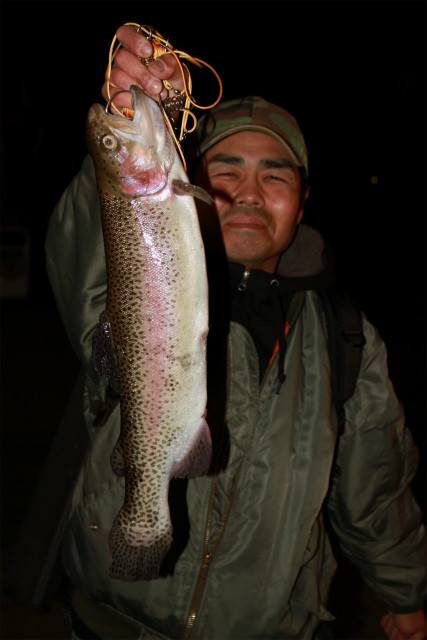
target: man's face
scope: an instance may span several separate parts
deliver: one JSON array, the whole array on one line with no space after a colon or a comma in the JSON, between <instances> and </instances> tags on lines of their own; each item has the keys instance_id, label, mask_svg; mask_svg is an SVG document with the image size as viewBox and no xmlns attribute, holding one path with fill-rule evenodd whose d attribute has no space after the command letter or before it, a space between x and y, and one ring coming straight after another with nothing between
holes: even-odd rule
<instances>
[{"instance_id":1,"label":"man's face","mask_svg":"<svg viewBox=\"0 0 427 640\"><path fill-rule=\"evenodd\" d=\"M297 226L302 219L303 211L300 201L300 175L298 169L283 146L271 136L261 132L243 131L231 135L214 145L204 156L204 164L209 183L209 189L214 197L226 252L229 260L243 264L248 269L255 268L264 270L271 273L275 271L280 255L289 245L293 238Z\"/></svg>"}]
</instances>

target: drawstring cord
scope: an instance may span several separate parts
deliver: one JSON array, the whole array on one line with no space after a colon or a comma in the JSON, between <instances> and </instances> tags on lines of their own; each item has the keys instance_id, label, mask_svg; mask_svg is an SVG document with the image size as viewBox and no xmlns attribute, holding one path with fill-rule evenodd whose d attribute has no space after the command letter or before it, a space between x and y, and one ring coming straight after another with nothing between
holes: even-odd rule
<instances>
[{"instance_id":1,"label":"drawstring cord","mask_svg":"<svg viewBox=\"0 0 427 640\"><path fill-rule=\"evenodd\" d=\"M279 281L276 279L269 281L272 288L272 299L274 308L277 327L278 343L279 347L278 362L278 384L276 390L276 394L279 394L281 387L285 381L286 377L284 370L284 364L287 342L285 332L285 320L279 292Z\"/></svg>"}]
</instances>

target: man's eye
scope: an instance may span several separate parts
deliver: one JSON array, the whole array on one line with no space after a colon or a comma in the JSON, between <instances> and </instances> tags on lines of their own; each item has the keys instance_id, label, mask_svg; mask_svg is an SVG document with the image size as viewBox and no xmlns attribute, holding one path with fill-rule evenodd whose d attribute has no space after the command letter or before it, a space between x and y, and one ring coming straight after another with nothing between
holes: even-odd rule
<instances>
[{"instance_id":1,"label":"man's eye","mask_svg":"<svg viewBox=\"0 0 427 640\"><path fill-rule=\"evenodd\" d=\"M222 171L214 174L212 177L234 177L236 174L234 172L228 171Z\"/></svg>"},{"instance_id":2,"label":"man's eye","mask_svg":"<svg viewBox=\"0 0 427 640\"><path fill-rule=\"evenodd\" d=\"M266 176L266 178L269 180L275 181L286 182L286 181L285 177L280 175L271 174Z\"/></svg>"}]
</instances>

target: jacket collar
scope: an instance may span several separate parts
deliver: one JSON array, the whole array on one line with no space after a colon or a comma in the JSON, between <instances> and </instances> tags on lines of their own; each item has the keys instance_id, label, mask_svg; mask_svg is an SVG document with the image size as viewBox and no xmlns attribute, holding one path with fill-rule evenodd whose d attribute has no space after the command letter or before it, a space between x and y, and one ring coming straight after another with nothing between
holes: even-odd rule
<instances>
[{"instance_id":1,"label":"jacket collar","mask_svg":"<svg viewBox=\"0 0 427 640\"><path fill-rule=\"evenodd\" d=\"M281 295L305 290L318 289L330 286L335 283L334 269L335 261L331 250L325 243L320 233L316 230L306 225L300 225L291 244L281 256L276 273L270 274L258 269L253 269L248 272L241 264L230 262L229 268L231 287L232 292L236 290L248 289L262 296L266 289L270 290L272 280L278 287Z\"/></svg>"}]
</instances>

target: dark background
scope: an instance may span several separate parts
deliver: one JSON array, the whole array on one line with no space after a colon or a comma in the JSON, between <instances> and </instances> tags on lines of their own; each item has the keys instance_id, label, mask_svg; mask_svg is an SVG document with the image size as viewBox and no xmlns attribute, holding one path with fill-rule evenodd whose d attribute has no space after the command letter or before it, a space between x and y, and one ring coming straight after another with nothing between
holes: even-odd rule
<instances>
[{"instance_id":1,"label":"dark background","mask_svg":"<svg viewBox=\"0 0 427 640\"><path fill-rule=\"evenodd\" d=\"M388 346L391 377L407 412L407 419L423 460L413 485L419 502L425 505L425 123L425 35L426 3L422 1L372 1L154 2L20 2L1 2L1 227L18 226L27 230L30 239L29 292L25 299L2 298L1 328L2 372L1 386L2 454L2 549L7 550L14 537L79 365L64 335L44 269L43 245L50 213L86 154L84 131L86 113L93 102L102 100L100 92L111 40L118 25L129 21L152 25L176 47L212 64L222 77L225 99L245 94L256 94L281 104L297 117L309 147L311 193L306 209L306 221L320 230L331 242L337 254L339 280L376 325ZM209 72L194 73L194 95L204 105L216 97L216 84ZM17 626L11 635L2 637L27 637ZM8 237L3 234L3 255Z\"/></svg>"}]
</instances>

